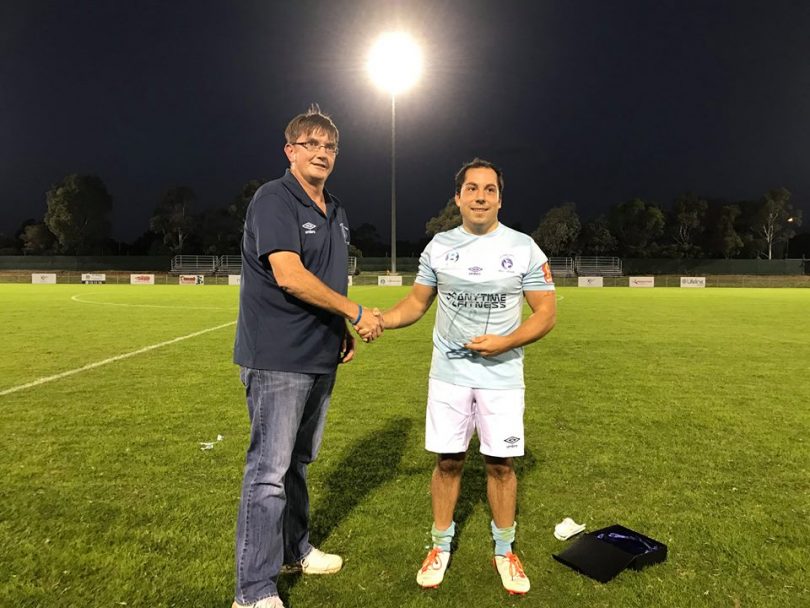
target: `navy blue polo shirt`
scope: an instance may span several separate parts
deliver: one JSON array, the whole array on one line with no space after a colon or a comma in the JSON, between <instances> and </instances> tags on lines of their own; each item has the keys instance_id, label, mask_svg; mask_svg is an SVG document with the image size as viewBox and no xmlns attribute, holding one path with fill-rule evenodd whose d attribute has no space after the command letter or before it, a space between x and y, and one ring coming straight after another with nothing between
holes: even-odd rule
<instances>
[{"instance_id":1,"label":"navy blue polo shirt","mask_svg":"<svg viewBox=\"0 0 810 608\"><path fill-rule=\"evenodd\" d=\"M285 292L278 286L267 258L269 254L278 251L297 252L306 268L334 291L346 296L349 230L346 213L336 198L325 191L326 209L325 215L305 192L296 179L288 170L283 177L266 183L258 189L247 209L242 244L242 267L239 310L233 361L241 366L259 369L305 373L329 373L335 370L346 325L345 318L304 302Z\"/></svg>"}]
</instances>

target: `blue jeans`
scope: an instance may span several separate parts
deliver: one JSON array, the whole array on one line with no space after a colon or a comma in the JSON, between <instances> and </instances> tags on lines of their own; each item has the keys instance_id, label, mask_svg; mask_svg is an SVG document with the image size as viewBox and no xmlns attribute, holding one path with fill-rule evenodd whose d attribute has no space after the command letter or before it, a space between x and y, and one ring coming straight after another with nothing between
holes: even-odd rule
<instances>
[{"instance_id":1,"label":"blue jeans","mask_svg":"<svg viewBox=\"0 0 810 608\"><path fill-rule=\"evenodd\" d=\"M310 374L241 368L240 376L245 388L251 426L250 443L247 453L237 524L236 549L236 601L241 604L250 604L278 593L276 584L282 564L297 563L312 550L308 534L309 500L306 479L307 467L316 457L321 443L326 415L336 374Z\"/></svg>"}]
</instances>

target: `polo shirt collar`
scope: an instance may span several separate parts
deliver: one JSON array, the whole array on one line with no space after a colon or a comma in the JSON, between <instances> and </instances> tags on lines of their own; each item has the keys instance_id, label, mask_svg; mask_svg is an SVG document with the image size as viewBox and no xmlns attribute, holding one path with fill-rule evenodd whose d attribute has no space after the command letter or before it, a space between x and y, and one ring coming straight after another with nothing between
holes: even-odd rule
<instances>
[{"instance_id":1,"label":"polo shirt collar","mask_svg":"<svg viewBox=\"0 0 810 608\"><path fill-rule=\"evenodd\" d=\"M285 186L301 204L311 207L320 213L319 208L304 190L296 178L292 174L288 168L281 180ZM337 200L332 197L328 190L324 188L324 195L326 206L326 215L335 214L338 206Z\"/></svg>"}]
</instances>

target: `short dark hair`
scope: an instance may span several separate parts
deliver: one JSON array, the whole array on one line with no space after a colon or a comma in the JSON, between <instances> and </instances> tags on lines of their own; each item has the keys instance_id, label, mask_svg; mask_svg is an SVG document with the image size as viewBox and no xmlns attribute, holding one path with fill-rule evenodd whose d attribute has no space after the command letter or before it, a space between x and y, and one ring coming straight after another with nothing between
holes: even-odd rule
<instances>
[{"instance_id":1,"label":"short dark hair","mask_svg":"<svg viewBox=\"0 0 810 608\"><path fill-rule=\"evenodd\" d=\"M336 143L339 141L339 133L337 127L329 116L321 112L318 103L312 103L307 111L294 117L289 123L285 130L286 143L292 143L298 140L299 137L307 135L315 131L322 131L333 137Z\"/></svg>"},{"instance_id":2,"label":"short dark hair","mask_svg":"<svg viewBox=\"0 0 810 608\"><path fill-rule=\"evenodd\" d=\"M479 168L485 168L492 169L496 174L498 180L499 194L502 196L504 185L503 173L499 167L488 161L477 157L470 161L464 164L457 173L455 177L455 191L456 195L460 194L466 176L466 172L470 169Z\"/></svg>"}]
</instances>

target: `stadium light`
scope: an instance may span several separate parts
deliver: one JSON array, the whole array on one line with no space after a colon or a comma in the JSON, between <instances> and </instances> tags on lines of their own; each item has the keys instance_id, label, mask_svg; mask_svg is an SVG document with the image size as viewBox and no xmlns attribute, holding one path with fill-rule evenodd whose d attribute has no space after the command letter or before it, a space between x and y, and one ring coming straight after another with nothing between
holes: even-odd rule
<instances>
[{"instance_id":1,"label":"stadium light","mask_svg":"<svg viewBox=\"0 0 810 608\"><path fill-rule=\"evenodd\" d=\"M789 250L790 238L787 238L786 240L785 255L785 259L790 259L789 256ZM796 218L793 216L787 218L787 223L792 224L795 222Z\"/></svg>"},{"instance_id":2,"label":"stadium light","mask_svg":"<svg viewBox=\"0 0 810 608\"><path fill-rule=\"evenodd\" d=\"M389 93L391 97L391 274L396 274L396 107L396 96L412 87L420 78L422 67L422 52L411 36L402 32L389 32L380 35L372 46L367 63L368 72L375 84L381 89Z\"/></svg>"}]
</instances>

